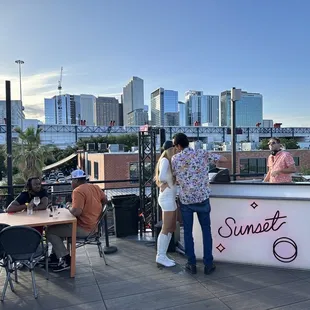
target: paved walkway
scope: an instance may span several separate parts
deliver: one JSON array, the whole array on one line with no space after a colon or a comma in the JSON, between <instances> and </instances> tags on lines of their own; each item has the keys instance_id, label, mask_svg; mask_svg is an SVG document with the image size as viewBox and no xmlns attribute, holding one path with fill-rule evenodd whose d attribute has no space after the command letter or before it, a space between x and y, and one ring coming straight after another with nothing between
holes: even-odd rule
<instances>
[{"instance_id":1,"label":"paved walkway","mask_svg":"<svg viewBox=\"0 0 310 310\"><path fill-rule=\"evenodd\" d=\"M97 251L96 247L90 246L86 249L79 249L77 260L77 275L75 279L70 279L68 271L57 275L51 273L49 281L45 280L43 270L37 270L36 276L39 293L39 297L36 301L32 296L30 277L29 272L19 272L20 278L20 284L15 284L16 294L8 290L5 302L0 305L0 309L64 309L68 310L85 309L107 309L111 310L128 309L176 309L181 310L210 309L219 310L230 309L247 310L280 309L287 310L310 309L310 272L248 266L218 263L216 272L208 277L203 274L203 265L199 265L198 274L194 276L187 274L183 269L185 258L175 252L174 256L179 264L175 267L168 269L158 269L154 263L155 251L154 246L147 242L111 238L111 244L117 245L119 252L107 256L109 266L105 266ZM2 271L0 278L0 288L2 289L4 276Z\"/></svg>"}]
</instances>

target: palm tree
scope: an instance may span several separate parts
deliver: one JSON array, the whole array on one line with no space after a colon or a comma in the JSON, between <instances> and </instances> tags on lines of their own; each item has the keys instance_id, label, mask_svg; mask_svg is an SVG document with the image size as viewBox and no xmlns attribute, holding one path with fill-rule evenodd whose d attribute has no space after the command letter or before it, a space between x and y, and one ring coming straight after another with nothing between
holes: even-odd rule
<instances>
[{"instance_id":1,"label":"palm tree","mask_svg":"<svg viewBox=\"0 0 310 310\"><path fill-rule=\"evenodd\" d=\"M48 148L41 145L40 134L42 130L41 128L28 127L24 132L21 128L15 128L15 132L17 132L20 140L22 144L14 144L13 153L13 163L19 170L20 174L25 182L29 177L33 176L42 177L42 169L44 166L46 158L51 156L51 153L48 152Z\"/></svg>"}]
</instances>

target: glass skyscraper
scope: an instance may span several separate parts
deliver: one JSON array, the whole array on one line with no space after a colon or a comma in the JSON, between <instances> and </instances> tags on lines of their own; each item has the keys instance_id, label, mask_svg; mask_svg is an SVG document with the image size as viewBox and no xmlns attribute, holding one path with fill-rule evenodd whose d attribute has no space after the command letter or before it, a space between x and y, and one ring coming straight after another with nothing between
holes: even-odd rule
<instances>
[{"instance_id":1,"label":"glass skyscraper","mask_svg":"<svg viewBox=\"0 0 310 310\"><path fill-rule=\"evenodd\" d=\"M11 100L11 119L12 125L14 125L20 127L21 127L22 123L22 118L23 120L25 119L24 110L22 104L23 103L19 100ZM6 120L5 122L6 116L6 101L4 100L0 100L0 124L6 124Z\"/></svg>"},{"instance_id":2,"label":"glass skyscraper","mask_svg":"<svg viewBox=\"0 0 310 310\"><path fill-rule=\"evenodd\" d=\"M193 126L195 122L199 122L201 125L202 121L202 109L203 111L205 107L206 109L206 103L203 96L203 92L201 91L196 91L190 90L185 93L185 100L186 120L186 126ZM203 115L203 120L205 117L205 115Z\"/></svg>"},{"instance_id":3,"label":"glass skyscraper","mask_svg":"<svg viewBox=\"0 0 310 310\"><path fill-rule=\"evenodd\" d=\"M207 123L211 124L213 126L219 126L219 96L209 95L206 96L207 108Z\"/></svg>"},{"instance_id":4,"label":"glass skyscraper","mask_svg":"<svg viewBox=\"0 0 310 310\"><path fill-rule=\"evenodd\" d=\"M77 124L79 116L80 106L80 96L65 94L61 96L61 105L58 106L59 96L55 96L49 99L45 98L44 100L45 116L45 124L49 124L70 125Z\"/></svg>"},{"instance_id":5,"label":"glass skyscraper","mask_svg":"<svg viewBox=\"0 0 310 310\"><path fill-rule=\"evenodd\" d=\"M185 106L186 122L186 126L193 126L197 121L201 125L215 126L219 126L219 96L205 95L204 96L203 91L198 91L190 90L185 93Z\"/></svg>"},{"instance_id":6,"label":"glass skyscraper","mask_svg":"<svg viewBox=\"0 0 310 310\"><path fill-rule=\"evenodd\" d=\"M152 125L159 126L179 126L178 107L178 92L173 90L166 90L162 88L158 88L153 92L151 94L151 119Z\"/></svg>"},{"instance_id":7,"label":"glass skyscraper","mask_svg":"<svg viewBox=\"0 0 310 310\"><path fill-rule=\"evenodd\" d=\"M263 119L263 98L261 94L257 93L250 93L243 91L242 93L241 100L236 101L236 127L254 127L258 123L262 123ZM225 91L221 93L221 126L231 127L231 91Z\"/></svg>"}]
</instances>

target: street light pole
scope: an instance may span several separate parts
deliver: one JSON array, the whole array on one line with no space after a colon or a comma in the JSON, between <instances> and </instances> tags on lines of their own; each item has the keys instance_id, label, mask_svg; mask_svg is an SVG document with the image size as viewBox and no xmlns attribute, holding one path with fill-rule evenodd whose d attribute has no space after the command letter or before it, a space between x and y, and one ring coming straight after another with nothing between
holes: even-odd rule
<instances>
[{"instance_id":1,"label":"street light pole","mask_svg":"<svg viewBox=\"0 0 310 310\"><path fill-rule=\"evenodd\" d=\"M20 89L20 93L21 109L21 128L23 132L23 109L22 92L22 84L21 69L21 65L24 64L24 61L20 60L16 60L15 63L19 65L19 75Z\"/></svg>"},{"instance_id":2,"label":"street light pole","mask_svg":"<svg viewBox=\"0 0 310 310\"><path fill-rule=\"evenodd\" d=\"M236 159L237 161L236 154L236 144L237 140L236 131L236 101L240 100L241 98L241 89L237 89L233 87L231 90L231 154L232 172L233 180L236 180Z\"/></svg>"},{"instance_id":3,"label":"street light pole","mask_svg":"<svg viewBox=\"0 0 310 310\"><path fill-rule=\"evenodd\" d=\"M8 195L8 205L14 198L13 181L12 176L13 172L12 155L12 132L11 111L11 82L9 81L5 81L6 95L6 134L7 150L7 173Z\"/></svg>"}]
</instances>

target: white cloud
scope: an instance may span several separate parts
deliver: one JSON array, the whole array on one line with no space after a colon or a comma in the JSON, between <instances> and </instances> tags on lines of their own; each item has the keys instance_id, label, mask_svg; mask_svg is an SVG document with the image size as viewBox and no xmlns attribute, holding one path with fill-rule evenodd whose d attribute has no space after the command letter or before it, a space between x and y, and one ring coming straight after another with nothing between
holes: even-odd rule
<instances>
[{"instance_id":1,"label":"white cloud","mask_svg":"<svg viewBox=\"0 0 310 310\"><path fill-rule=\"evenodd\" d=\"M23 104L25 108L25 113L27 118L37 118L43 121L44 119L44 97L51 97L57 94L58 90L57 90L59 75L59 71L53 71L40 74L24 76L22 78ZM5 99L5 91L4 80L11 80L11 97L13 100L17 100L20 98L19 89L19 78L15 76L1 75L0 73L0 81L3 81L3 87L0 87L0 99Z\"/></svg>"},{"instance_id":2,"label":"white cloud","mask_svg":"<svg viewBox=\"0 0 310 310\"><path fill-rule=\"evenodd\" d=\"M22 76L23 105L24 105L26 118L37 118L44 122L44 98L50 98L58 94L58 89L57 91L59 76L59 71L53 71L27 76ZM97 91L103 88L100 86L89 86L85 88L83 92L77 91L76 86L72 89L68 89L69 93L74 93L78 94L82 93L87 94L92 94L115 97L120 100L121 94L120 92L116 92L111 92L119 89L117 87L113 86L104 87L104 91ZM5 87L4 80L11 80L11 96L12 100L17 100L20 98L19 87L19 80L18 76L0 74L0 99L1 100L5 100ZM2 80L3 82L3 87L1 87ZM123 89L120 86L120 91ZM63 76L67 75L65 72Z\"/></svg>"}]
</instances>

